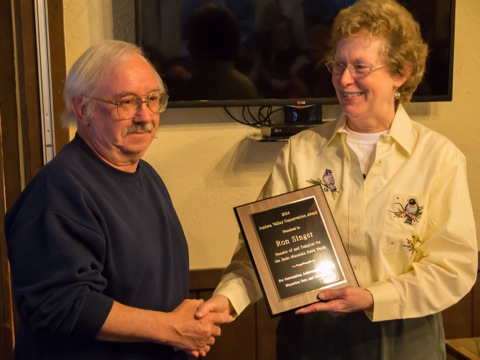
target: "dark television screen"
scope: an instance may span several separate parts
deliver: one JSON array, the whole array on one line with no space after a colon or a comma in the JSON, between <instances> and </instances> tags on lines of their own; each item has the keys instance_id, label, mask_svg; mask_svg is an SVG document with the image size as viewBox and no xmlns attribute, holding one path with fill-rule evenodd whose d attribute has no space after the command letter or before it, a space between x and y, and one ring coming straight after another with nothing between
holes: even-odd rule
<instances>
[{"instance_id":1,"label":"dark television screen","mask_svg":"<svg viewBox=\"0 0 480 360\"><path fill-rule=\"evenodd\" d=\"M218 0L214 1L196 0L136 0L136 39L158 69L169 90L170 98L169 107L239 106L266 106L332 104L337 102L330 75L321 60L332 22L338 11L352 4L356 0ZM413 15L420 24L423 37L428 44L430 50L425 77L412 98L414 102L452 101L452 91L455 0L399 0ZM217 10L196 11L208 3L213 3L229 8L230 15ZM197 15L192 20L194 10Z\"/></svg>"}]
</instances>

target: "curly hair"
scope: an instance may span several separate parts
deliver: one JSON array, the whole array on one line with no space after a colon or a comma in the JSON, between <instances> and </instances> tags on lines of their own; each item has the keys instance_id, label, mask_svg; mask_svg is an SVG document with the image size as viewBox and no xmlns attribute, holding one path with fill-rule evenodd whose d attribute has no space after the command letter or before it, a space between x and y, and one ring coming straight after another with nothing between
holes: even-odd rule
<instances>
[{"instance_id":1,"label":"curly hair","mask_svg":"<svg viewBox=\"0 0 480 360\"><path fill-rule=\"evenodd\" d=\"M419 24L413 17L411 13L394 0L358 0L355 4L345 9L341 10L335 19L332 29L330 41L330 50L326 56L326 60L332 60L336 51L336 44L342 39L355 36L365 32L376 38L380 38L384 40L382 55L389 71L394 76L407 76L407 81L397 90L401 93L399 102L409 102L413 93L423 78L429 48L422 38Z\"/></svg>"}]
</instances>

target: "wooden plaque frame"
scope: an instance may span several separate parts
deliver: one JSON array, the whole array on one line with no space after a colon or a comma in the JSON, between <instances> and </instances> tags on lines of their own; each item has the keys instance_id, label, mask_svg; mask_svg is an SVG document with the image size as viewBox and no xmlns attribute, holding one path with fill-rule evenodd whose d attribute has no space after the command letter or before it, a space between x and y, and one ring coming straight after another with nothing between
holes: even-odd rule
<instances>
[{"instance_id":1,"label":"wooden plaque frame","mask_svg":"<svg viewBox=\"0 0 480 360\"><path fill-rule=\"evenodd\" d=\"M235 207L234 210L260 283L269 312L272 317L288 311L302 307L318 301L317 295L320 290L330 288L339 288L351 285L358 286L357 281L330 209L321 186L316 185L284 194Z\"/></svg>"}]
</instances>

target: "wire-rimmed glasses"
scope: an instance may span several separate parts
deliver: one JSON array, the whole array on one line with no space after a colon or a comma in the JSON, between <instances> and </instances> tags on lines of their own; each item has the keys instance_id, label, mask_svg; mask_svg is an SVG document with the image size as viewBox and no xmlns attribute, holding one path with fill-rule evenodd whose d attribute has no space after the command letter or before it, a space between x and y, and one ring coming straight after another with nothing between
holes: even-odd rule
<instances>
[{"instance_id":1,"label":"wire-rimmed glasses","mask_svg":"<svg viewBox=\"0 0 480 360\"><path fill-rule=\"evenodd\" d=\"M90 96L83 96L83 97L110 104L116 105L118 117L122 119L133 118L140 110L143 104L146 103L150 111L156 114L162 113L166 109L168 102L168 95L159 91L155 91L144 95L139 95L133 94L125 96L116 101L108 100Z\"/></svg>"},{"instance_id":2,"label":"wire-rimmed glasses","mask_svg":"<svg viewBox=\"0 0 480 360\"><path fill-rule=\"evenodd\" d=\"M374 66L362 64L356 64L348 65L342 62L333 60L326 63L325 65L331 74L336 75L341 75L348 69L353 77L366 77L372 72L379 69L388 66L386 65L380 65Z\"/></svg>"}]
</instances>

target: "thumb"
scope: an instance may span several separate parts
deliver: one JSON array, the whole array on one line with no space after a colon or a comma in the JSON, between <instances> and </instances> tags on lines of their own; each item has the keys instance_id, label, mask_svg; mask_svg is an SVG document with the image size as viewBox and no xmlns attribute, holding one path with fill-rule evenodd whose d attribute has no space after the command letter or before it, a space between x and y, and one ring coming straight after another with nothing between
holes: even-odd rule
<instances>
[{"instance_id":1,"label":"thumb","mask_svg":"<svg viewBox=\"0 0 480 360\"><path fill-rule=\"evenodd\" d=\"M335 298L334 294L336 294L331 290L326 290L319 292L318 297L318 299L321 301L327 301L331 300Z\"/></svg>"},{"instance_id":2,"label":"thumb","mask_svg":"<svg viewBox=\"0 0 480 360\"><path fill-rule=\"evenodd\" d=\"M195 316L197 319L201 319L208 315L209 312L211 311L208 302L206 303L204 303L199 306L196 311Z\"/></svg>"}]
</instances>

